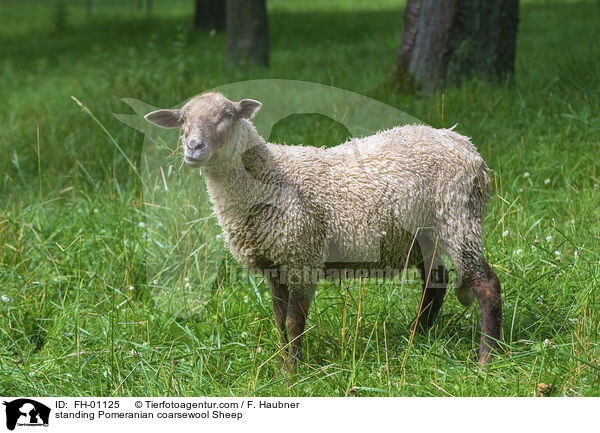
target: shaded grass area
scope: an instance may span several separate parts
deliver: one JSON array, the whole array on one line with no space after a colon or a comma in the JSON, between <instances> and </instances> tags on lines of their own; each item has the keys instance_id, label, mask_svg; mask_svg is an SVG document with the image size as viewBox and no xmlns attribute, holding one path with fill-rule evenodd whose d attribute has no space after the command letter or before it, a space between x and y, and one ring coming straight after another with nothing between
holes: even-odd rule
<instances>
[{"instance_id":1,"label":"shaded grass area","mask_svg":"<svg viewBox=\"0 0 600 433\"><path fill-rule=\"evenodd\" d=\"M353 387L359 395L535 395L538 383L553 384L553 395L599 395L600 378L600 239L598 177L600 113L600 70L597 25L600 14L598 3L525 1L521 8L516 79L513 87L492 87L476 81L425 98L385 93L379 86L390 69L401 38L402 9L391 1L290 2L270 0L271 69L226 70L224 34L192 31L190 2L155 2L155 16L148 17L127 7L109 6L88 17L83 6L69 2L65 29L57 30L52 6L37 13L26 4L9 6L6 17L29 17L28 26L13 18L1 29L0 142L0 293L0 395L347 395ZM70 97L76 95L102 123L139 170L143 135L119 122L110 114L129 110L119 99L130 96L157 106L172 106L194 94L225 83L256 78L284 78L319 82L373 96L437 127L457 126L458 131L471 137L496 175L486 225L486 241L489 258L504 287L504 352L484 374L475 365L480 326L479 309L463 310L449 293L438 322L427 336L410 336L420 294L418 283L321 283L310 316L305 346L306 364L294 378L277 375L277 341L268 291L259 276L239 278L232 257L226 256L201 310L192 316L171 314L152 298L154 282L147 270L162 250L153 243L140 180L104 131ZM284 119L273 130L272 137L290 143L322 145L343 141L348 133L342 126L315 114ZM171 176L191 176L190 169L177 167ZM206 250L219 240L197 240Z\"/></svg>"}]
</instances>

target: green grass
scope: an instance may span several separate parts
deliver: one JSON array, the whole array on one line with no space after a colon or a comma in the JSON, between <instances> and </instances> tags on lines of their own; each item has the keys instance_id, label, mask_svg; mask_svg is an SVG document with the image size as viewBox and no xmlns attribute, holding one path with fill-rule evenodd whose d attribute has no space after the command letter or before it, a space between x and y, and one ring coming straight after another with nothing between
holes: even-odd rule
<instances>
[{"instance_id":1,"label":"green grass","mask_svg":"<svg viewBox=\"0 0 600 433\"><path fill-rule=\"evenodd\" d=\"M424 98L386 93L379 89L393 62L401 37L402 8L393 0L309 2L270 0L271 68L234 71L224 68L225 35L191 30L192 2L155 2L155 14L149 18L127 5L107 4L88 17L81 3L68 2L67 16L58 26L54 2L1 5L5 23L0 30L0 101L0 174L0 395L211 395L344 396L354 387L359 396L411 395L424 396L533 396L539 383L552 383L553 395L600 396L600 212L598 163L600 154L600 42L597 30L600 13L599 3L522 1L515 85L495 87L476 81ZM135 98L157 106L171 106L202 90L240 80L264 78L296 79L322 83L370 95L439 128L458 124L458 131L471 137L496 175L486 225L487 255L503 285L504 353L483 373L476 364L480 320L478 308L463 310L450 292L435 327L425 336L410 336L420 294L419 284L321 283L311 311L304 349L306 364L293 378L277 375L277 342L268 290L259 276L242 277L231 256L218 265L218 277L204 289L197 313L173 312L153 297L157 285L186 288L187 268L169 268L170 281L151 279L164 252L164 266L202 266L198 260L187 262L188 248L219 248L211 219L197 223L192 241L176 244L185 227L165 221L171 232L155 231L153 213L143 206L145 187L127 161L140 168L144 135L120 123L110 114L131 112L120 98ZM324 144L342 140L347 132L339 125L315 115L294 117L279 123L271 136L292 143ZM185 182L201 191L202 183L185 168L172 172L168 182ZM88 107L119 146L71 98L72 94ZM196 214L190 209L182 215L189 220Z\"/></svg>"}]
</instances>

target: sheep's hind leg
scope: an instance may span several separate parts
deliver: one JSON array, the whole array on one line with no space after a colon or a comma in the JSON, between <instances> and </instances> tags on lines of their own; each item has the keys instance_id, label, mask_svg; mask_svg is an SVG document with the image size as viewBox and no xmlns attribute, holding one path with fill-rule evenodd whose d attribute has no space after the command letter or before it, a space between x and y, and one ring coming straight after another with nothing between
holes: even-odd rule
<instances>
[{"instance_id":1,"label":"sheep's hind leg","mask_svg":"<svg viewBox=\"0 0 600 433\"><path fill-rule=\"evenodd\" d=\"M436 261L433 267L427 266L425 262L417 266L421 277L423 292L418 315L418 329L423 332L432 326L442 306L446 291L447 279L447 271L443 264Z\"/></svg>"},{"instance_id":2,"label":"sheep's hind leg","mask_svg":"<svg viewBox=\"0 0 600 433\"><path fill-rule=\"evenodd\" d=\"M479 364L483 365L487 363L491 356L493 351L497 351L499 347L498 340L500 339L502 318L502 313L501 288L499 280L486 261L484 260L478 271L466 276L466 280L471 286L480 306L482 323L482 327L479 354Z\"/></svg>"},{"instance_id":3,"label":"sheep's hind leg","mask_svg":"<svg viewBox=\"0 0 600 433\"><path fill-rule=\"evenodd\" d=\"M286 329L286 320L287 316L289 295L287 286L281 283L279 279L276 277L267 276L266 279L271 290L275 323L277 327L279 336L280 350L282 351L281 362L282 366L285 365L287 354L286 347L288 343Z\"/></svg>"}]
</instances>

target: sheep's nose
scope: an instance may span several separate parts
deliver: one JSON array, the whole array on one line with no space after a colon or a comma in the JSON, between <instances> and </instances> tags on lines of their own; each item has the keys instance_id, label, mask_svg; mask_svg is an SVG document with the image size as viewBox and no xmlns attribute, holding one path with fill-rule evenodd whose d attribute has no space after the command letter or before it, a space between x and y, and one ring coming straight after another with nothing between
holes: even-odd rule
<instances>
[{"instance_id":1,"label":"sheep's nose","mask_svg":"<svg viewBox=\"0 0 600 433\"><path fill-rule=\"evenodd\" d=\"M207 144L204 140L192 139L188 141L187 146L190 150L202 149L206 147L208 145Z\"/></svg>"}]
</instances>

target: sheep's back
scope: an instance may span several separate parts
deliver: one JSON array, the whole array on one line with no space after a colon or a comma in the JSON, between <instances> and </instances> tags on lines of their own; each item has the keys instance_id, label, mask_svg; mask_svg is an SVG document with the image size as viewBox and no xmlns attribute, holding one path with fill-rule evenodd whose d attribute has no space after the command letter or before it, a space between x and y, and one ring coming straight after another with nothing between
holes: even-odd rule
<instances>
[{"instance_id":1,"label":"sheep's back","mask_svg":"<svg viewBox=\"0 0 600 433\"><path fill-rule=\"evenodd\" d=\"M425 126L410 125L380 132L372 136L354 139L333 148L319 148L296 146L278 146L279 162L295 181L300 195L318 209L319 217L325 225L325 238L321 244L324 261L365 259L369 262L387 261L386 256L405 256L411 248L413 236L418 230L435 230L442 224L447 224L447 215L457 219L469 211L466 207L473 206L485 209L486 197L476 197L475 204L471 199L474 179L487 178L487 167L469 139L450 130L440 130Z\"/></svg>"}]
</instances>

